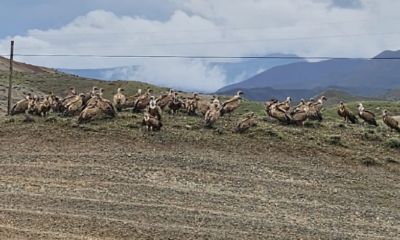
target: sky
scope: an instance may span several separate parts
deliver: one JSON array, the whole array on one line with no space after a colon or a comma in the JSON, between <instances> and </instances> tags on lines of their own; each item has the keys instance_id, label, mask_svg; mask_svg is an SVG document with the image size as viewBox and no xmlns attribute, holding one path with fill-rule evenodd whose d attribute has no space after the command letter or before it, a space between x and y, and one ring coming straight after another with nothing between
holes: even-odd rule
<instances>
[{"instance_id":1,"label":"sky","mask_svg":"<svg viewBox=\"0 0 400 240\"><path fill-rule=\"evenodd\" d=\"M0 7L4 21L0 21L0 55L9 54L10 40L15 40L15 54L49 54L128 55L174 55L197 56L260 56L272 53L296 54L302 56L357 57L372 57L385 50L400 50L400 32L398 11L400 7L400 1L394 0L148 0L144 1L118 0L73 0L65 1L43 0L0 0ZM172 82L183 87L191 86L206 91L212 91L224 86L227 82L225 69L218 67L210 67L207 63L211 60L207 59L144 58L107 58L47 57L15 56L15 60L48 67L81 69L139 65L139 70L130 72L128 67L123 73L125 78L148 82L165 86Z\"/></svg>"}]
</instances>

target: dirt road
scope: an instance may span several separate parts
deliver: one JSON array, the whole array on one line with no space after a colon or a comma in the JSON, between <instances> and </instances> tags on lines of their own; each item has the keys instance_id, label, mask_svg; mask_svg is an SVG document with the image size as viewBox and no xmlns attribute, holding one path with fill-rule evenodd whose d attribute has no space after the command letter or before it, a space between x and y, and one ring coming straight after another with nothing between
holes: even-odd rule
<instances>
[{"instance_id":1,"label":"dirt road","mask_svg":"<svg viewBox=\"0 0 400 240\"><path fill-rule=\"evenodd\" d=\"M389 166L366 166L315 154L295 157L294 153L277 153L277 145L270 145L247 138L247 145L223 148L221 144L199 141L195 144L187 141L165 143L158 135L141 137L111 132L83 132L78 129L45 129L38 126L22 128L19 136L7 128L0 131L1 144L0 151L0 239L400 239L400 181L399 168L396 164Z\"/></svg>"}]
</instances>

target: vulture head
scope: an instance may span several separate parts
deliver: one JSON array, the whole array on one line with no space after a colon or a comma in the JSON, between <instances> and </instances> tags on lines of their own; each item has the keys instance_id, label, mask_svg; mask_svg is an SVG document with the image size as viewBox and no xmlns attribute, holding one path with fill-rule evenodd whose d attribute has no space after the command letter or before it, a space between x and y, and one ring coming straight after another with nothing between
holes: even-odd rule
<instances>
[{"instance_id":1,"label":"vulture head","mask_svg":"<svg viewBox=\"0 0 400 240\"><path fill-rule=\"evenodd\" d=\"M383 111L383 117L387 116L388 114L387 110L385 108Z\"/></svg>"},{"instance_id":2,"label":"vulture head","mask_svg":"<svg viewBox=\"0 0 400 240\"><path fill-rule=\"evenodd\" d=\"M243 91L238 91L237 94L237 96L239 96L245 93L241 92Z\"/></svg>"},{"instance_id":3,"label":"vulture head","mask_svg":"<svg viewBox=\"0 0 400 240\"><path fill-rule=\"evenodd\" d=\"M359 111L361 111L363 108L362 102L361 104L360 102L357 106Z\"/></svg>"},{"instance_id":4,"label":"vulture head","mask_svg":"<svg viewBox=\"0 0 400 240\"><path fill-rule=\"evenodd\" d=\"M151 96L150 99L150 107L153 108L156 106L156 101L154 96Z\"/></svg>"}]
</instances>

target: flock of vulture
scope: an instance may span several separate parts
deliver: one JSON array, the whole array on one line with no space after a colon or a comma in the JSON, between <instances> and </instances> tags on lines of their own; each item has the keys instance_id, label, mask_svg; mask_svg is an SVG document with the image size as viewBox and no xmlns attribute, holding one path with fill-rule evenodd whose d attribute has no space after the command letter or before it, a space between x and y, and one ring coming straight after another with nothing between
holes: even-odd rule
<instances>
[{"instance_id":1,"label":"flock of vulture","mask_svg":"<svg viewBox=\"0 0 400 240\"><path fill-rule=\"evenodd\" d=\"M20 114L22 113L43 116L47 116L50 111L58 112L64 116L73 116L79 114L78 123L89 121L94 117L103 115L113 118L117 117L117 113L127 108L132 108L133 113L143 112L143 118L142 123L146 126L149 131L161 129L163 112L167 111L173 115L177 114L180 109L190 115L196 115L200 112L204 117L204 126L210 128L214 125L215 122L226 114L230 117L233 112L241 105L241 99L242 91L238 91L234 97L221 103L216 95L209 101L205 100L196 93L189 97L178 96L180 94L172 89L157 98L151 95L152 91L149 87L146 92L142 93L140 88L135 95L127 97L123 94L124 89L119 88L111 101L103 97L104 89L95 87L88 93L82 93L78 94L72 86L67 96L63 99L52 92L47 96L43 98L39 98L35 95L28 93L26 97L14 105L11 111L11 115ZM286 101L280 102L276 99L270 99L264 103L266 113L271 117L283 123L290 124L295 124L303 127L306 120L312 120L323 121L322 113L324 96L322 96L316 101L312 98L307 102L302 99L298 105L292 108L290 106L292 100L289 96ZM378 126L374 112L365 109L360 102L358 106L358 116L363 120L362 124L367 123L371 125ZM343 118L346 123L349 122L354 124L358 122L356 115L341 101L338 110L338 115ZM246 131L253 125L254 119L254 112L249 112L246 117L238 121L235 128L235 132L241 133ZM383 121L390 129L394 129L400 133L399 123L385 110L383 110Z\"/></svg>"}]
</instances>

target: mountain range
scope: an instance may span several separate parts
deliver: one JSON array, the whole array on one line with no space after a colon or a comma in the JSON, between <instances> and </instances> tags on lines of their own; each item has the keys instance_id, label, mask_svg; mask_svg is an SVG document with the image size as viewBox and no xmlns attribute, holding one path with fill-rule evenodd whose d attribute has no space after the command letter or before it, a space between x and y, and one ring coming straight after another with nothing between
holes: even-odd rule
<instances>
[{"instance_id":1,"label":"mountain range","mask_svg":"<svg viewBox=\"0 0 400 240\"><path fill-rule=\"evenodd\" d=\"M394 89L400 89L400 51L384 51L373 58L369 60L361 59L335 59L316 62L301 62L278 66L272 68L256 75L244 81L226 86L218 90L216 94L225 94L229 92L234 92L239 89L245 89L247 98L254 100L258 100L260 96L264 96L264 100L273 96L287 95L287 93L291 93L295 99L312 97L315 93L328 89L339 89L351 94L366 96L377 96L382 95Z\"/></svg>"}]
</instances>

